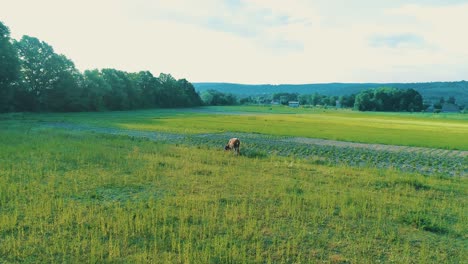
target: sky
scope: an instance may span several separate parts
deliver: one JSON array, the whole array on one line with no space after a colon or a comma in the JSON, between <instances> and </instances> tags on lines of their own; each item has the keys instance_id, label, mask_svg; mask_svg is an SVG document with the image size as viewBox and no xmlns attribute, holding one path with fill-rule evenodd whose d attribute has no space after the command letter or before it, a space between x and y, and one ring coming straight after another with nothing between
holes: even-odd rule
<instances>
[{"instance_id":1,"label":"sky","mask_svg":"<svg viewBox=\"0 0 468 264\"><path fill-rule=\"evenodd\" d=\"M28 0L0 0L0 20L9 27L13 38L18 40L24 35L36 37L52 46L57 53L63 54L73 61L79 70L111 68L132 72L147 70L158 76L161 72L172 74L176 79L185 78L192 82L227 82L253 84L285 84L343 82L411 82L456 81L468 79L468 0L233 0Z\"/></svg>"}]
</instances>

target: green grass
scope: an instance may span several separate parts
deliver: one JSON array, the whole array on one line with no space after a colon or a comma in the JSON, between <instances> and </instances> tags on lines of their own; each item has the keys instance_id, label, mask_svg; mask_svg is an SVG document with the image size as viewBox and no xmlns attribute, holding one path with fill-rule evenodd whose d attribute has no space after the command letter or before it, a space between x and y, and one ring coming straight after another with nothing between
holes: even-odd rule
<instances>
[{"instance_id":1,"label":"green grass","mask_svg":"<svg viewBox=\"0 0 468 264\"><path fill-rule=\"evenodd\" d=\"M319 138L357 142L430 147L468 150L468 142L465 138L468 134L468 122L446 122L422 120L410 120L402 118L388 118L384 119L380 116L375 117L371 116L340 115L332 113L322 114L278 115L234 115L230 116L214 115L183 116L167 117L145 120L140 123L134 121L117 123L119 127L130 129L145 130L159 130L184 133L201 133L234 131L239 132L268 134L278 136L293 136Z\"/></svg>"},{"instance_id":2,"label":"green grass","mask_svg":"<svg viewBox=\"0 0 468 264\"><path fill-rule=\"evenodd\" d=\"M251 158L204 147L191 148L117 136L29 129L31 123L0 120L0 263L104 262L199 263L366 263L386 262L407 263L461 263L466 260L468 231L467 194L467 178L426 177L416 174L407 174L391 170L321 166L307 160L275 157Z\"/></svg>"},{"instance_id":3,"label":"green grass","mask_svg":"<svg viewBox=\"0 0 468 264\"><path fill-rule=\"evenodd\" d=\"M292 136L318 138L367 143L376 143L396 145L414 146L449 149L468 150L468 115L464 114L393 113L378 113L358 112L347 110L331 110L312 108L303 108L248 106L236 107L208 107L191 109L159 110L150 110L126 112L86 113L56 114L26 114L13 116L3 115L4 119L12 118L19 119L83 123L107 127L115 127L139 130L184 133L241 132L252 133L259 133L277 136Z\"/></svg>"}]
</instances>

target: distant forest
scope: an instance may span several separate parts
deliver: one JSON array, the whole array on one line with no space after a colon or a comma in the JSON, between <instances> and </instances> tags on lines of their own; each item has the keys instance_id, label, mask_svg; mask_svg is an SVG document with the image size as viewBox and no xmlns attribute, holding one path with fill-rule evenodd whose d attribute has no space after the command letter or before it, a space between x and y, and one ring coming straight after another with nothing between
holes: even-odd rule
<instances>
[{"instance_id":1,"label":"distant forest","mask_svg":"<svg viewBox=\"0 0 468 264\"><path fill-rule=\"evenodd\" d=\"M252 85L229 83L193 83L197 92L202 92L210 90L215 90L223 93L232 94L241 98L256 97L264 97L268 95L283 93L288 93L302 95L307 95L318 94L324 96L348 96L355 95L362 91L375 88L388 87L399 89L414 89L422 95L425 104L438 104L441 100L446 101L450 98L455 98L458 105L463 106L468 106L468 81L459 81L457 82L440 82L418 83L336 83L314 84L305 84L293 85L289 84L271 85L266 84L262 85Z\"/></svg>"},{"instance_id":2,"label":"distant forest","mask_svg":"<svg viewBox=\"0 0 468 264\"><path fill-rule=\"evenodd\" d=\"M423 111L430 106L423 104L423 99L419 92L413 89L399 89L387 87L363 90L357 94L337 96L332 95L328 96L316 93L312 94L284 93L277 93L260 96L252 96L244 97L238 100L237 96L230 93L223 93L212 89L201 92L201 97L206 104L213 105L255 104L278 104L287 105L292 101L297 102L305 107L317 106L324 107L352 108L361 111L376 111L405 112L418 112ZM439 105L433 109L438 111L442 111L442 104L437 104Z\"/></svg>"},{"instance_id":3,"label":"distant forest","mask_svg":"<svg viewBox=\"0 0 468 264\"><path fill-rule=\"evenodd\" d=\"M11 40L9 28L0 22L0 112L17 112L22 111L43 112L125 110L148 108L169 107L189 107L202 105L201 99L191 83L184 79L176 80L169 74L162 73L155 78L150 71L141 71L137 73L130 73L114 69L87 70L82 73L77 70L73 62L63 55L55 53L52 46L34 37L24 36L19 41Z\"/></svg>"}]
</instances>

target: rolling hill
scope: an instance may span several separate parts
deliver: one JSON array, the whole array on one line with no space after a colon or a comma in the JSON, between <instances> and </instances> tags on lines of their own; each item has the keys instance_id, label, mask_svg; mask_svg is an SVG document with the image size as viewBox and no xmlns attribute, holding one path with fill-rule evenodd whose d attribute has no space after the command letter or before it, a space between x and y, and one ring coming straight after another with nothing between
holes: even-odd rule
<instances>
[{"instance_id":1,"label":"rolling hill","mask_svg":"<svg viewBox=\"0 0 468 264\"><path fill-rule=\"evenodd\" d=\"M193 83L197 92L202 92L211 89L226 93L231 93L243 97L284 92L303 94L310 94L317 93L325 95L347 95L360 92L361 90L386 86L403 89L407 89L412 88L421 93L425 100L436 102L442 97L446 99L451 96L455 97L458 104L463 105L468 105L468 81L459 81L457 82L439 82L417 83L334 83L312 84L285 84L275 85L265 84L255 85L231 83Z\"/></svg>"}]
</instances>

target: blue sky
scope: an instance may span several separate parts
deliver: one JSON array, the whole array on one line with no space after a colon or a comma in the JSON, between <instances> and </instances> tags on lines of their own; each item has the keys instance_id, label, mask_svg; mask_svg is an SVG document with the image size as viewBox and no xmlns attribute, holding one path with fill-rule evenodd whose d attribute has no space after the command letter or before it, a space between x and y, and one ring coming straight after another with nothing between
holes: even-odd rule
<instances>
[{"instance_id":1,"label":"blue sky","mask_svg":"<svg viewBox=\"0 0 468 264\"><path fill-rule=\"evenodd\" d=\"M51 44L57 51L72 59L80 70L109 67L129 71L149 70L156 75L163 72L194 82L282 83L365 82L405 82L466 80L468 73L468 36L465 32L468 24L468 0L407 0L380 1L360 0L202 0L197 1L183 0L160 1L142 0L95 0L68 1L52 0L32 1L18 0L12 1L0 0L0 20L10 27L13 37L19 39L23 34L34 36Z\"/></svg>"}]
</instances>

